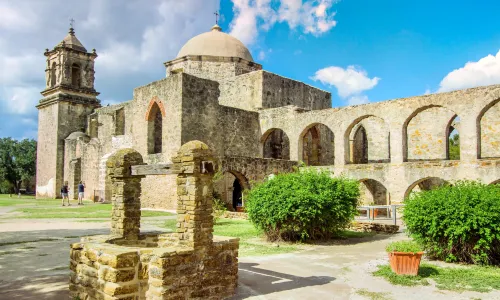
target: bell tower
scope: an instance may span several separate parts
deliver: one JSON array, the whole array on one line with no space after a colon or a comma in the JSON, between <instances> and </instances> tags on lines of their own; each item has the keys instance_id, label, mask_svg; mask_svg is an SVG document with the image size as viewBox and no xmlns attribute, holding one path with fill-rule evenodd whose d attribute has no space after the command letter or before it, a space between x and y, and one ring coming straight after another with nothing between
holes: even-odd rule
<instances>
[{"instance_id":1,"label":"bell tower","mask_svg":"<svg viewBox=\"0 0 500 300\"><path fill-rule=\"evenodd\" d=\"M94 87L94 62L97 57L96 51L88 52L76 36L72 25L65 38L51 50L47 49L44 54L46 58L46 66L45 75L46 87L41 93L43 97L36 106L39 112L38 132L37 167L36 183L37 187L37 197L49 197L54 198L60 196L60 188L63 182L64 156L64 139L73 132L78 131L85 132L87 116L100 106L100 101L96 98L99 94Z\"/></svg>"}]
</instances>

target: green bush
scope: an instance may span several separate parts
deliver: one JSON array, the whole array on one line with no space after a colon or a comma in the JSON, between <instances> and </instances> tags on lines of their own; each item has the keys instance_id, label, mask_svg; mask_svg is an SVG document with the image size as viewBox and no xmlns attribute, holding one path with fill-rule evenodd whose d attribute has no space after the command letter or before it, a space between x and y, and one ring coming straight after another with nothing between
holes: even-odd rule
<instances>
[{"instance_id":1,"label":"green bush","mask_svg":"<svg viewBox=\"0 0 500 300\"><path fill-rule=\"evenodd\" d=\"M414 241L397 241L391 243L387 245L386 250L388 252L406 252L411 253L422 252L423 250L422 248L419 244Z\"/></svg>"},{"instance_id":2,"label":"green bush","mask_svg":"<svg viewBox=\"0 0 500 300\"><path fill-rule=\"evenodd\" d=\"M328 172L319 172L315 170L306 169L302 172L280 174L254 187L249 193L245 204L245 208L250 220L258 228L264 230L269 241L282 240L292 241L328 238L346 228L354 218L357 212L356 208L359 195L359 186L357 181L343 178L331 178Z\"/></svg>"},{"instance_id":3,"label":"green bush","mask_svg":"<svg viewBox=\"0 0 500 300\"><path fill-rule=\"evenodd\" d=\"M453 186L444 186L434 190L420 192L405 200L403 219L411 236L423 246L429 256L451 262L459 262L492 265L500 265L500 185L486 185L472 181L459 181Z\"/></svg>"}]
</instances>

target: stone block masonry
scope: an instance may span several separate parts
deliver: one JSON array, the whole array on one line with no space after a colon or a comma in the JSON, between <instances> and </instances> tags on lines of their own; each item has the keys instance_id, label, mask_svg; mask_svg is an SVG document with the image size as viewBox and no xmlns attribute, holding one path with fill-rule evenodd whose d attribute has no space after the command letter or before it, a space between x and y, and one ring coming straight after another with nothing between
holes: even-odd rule
<instances>
[{"instance_id":1,"label":"stone block masonry","mask_svg":"<svg viewBox=\"0 0 500 300\"><path fill-rule=\"evenodd\" d=\"M108 162L108 173L113 181L113 210L111 235L84 237L80 243L71 244L70 257L70 299L149 299L153 300L176 299L223 299L234 295L238 279L238 260L239 238L213 237L212 196L212 181L215 168L212 152L203 142L193 141L182 146L177 156L173 158L174 165L173 170L177 171L178 218L177 231L173 233L140 233L140 176L131 175L131 166L142 164L142 158L139 153L131 149L119 150Z\"/></svg>"}]
</instances>

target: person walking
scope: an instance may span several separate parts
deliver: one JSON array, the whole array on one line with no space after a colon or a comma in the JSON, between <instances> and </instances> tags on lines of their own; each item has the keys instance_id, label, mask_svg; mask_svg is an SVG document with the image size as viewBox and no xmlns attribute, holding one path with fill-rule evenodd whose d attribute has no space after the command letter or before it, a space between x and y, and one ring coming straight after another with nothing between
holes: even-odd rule
<instances>
[{"instance_id":1,"label":"person walking","mask_svg":"<svg viewBox=\"0 0 500 300\"><path fill-rule=\"evenodd\" d=\"M70 206L69 197L68 192L69 194L69 189L66 181L61 188L62 202L62 206L65 206L64 201L64 199L67 199L68 203L68 206Z\"/></svg>"},{"instance_id":2,"label":"person walking","mask_svg":"<svg viewBox=\"0 0 500 300\"><path fill-rule=\"evenodd\" d=\"M78 205L83 205L83 201L85 185L82 181L80 181L78 187Z\"/></svg>"}]
</instances>

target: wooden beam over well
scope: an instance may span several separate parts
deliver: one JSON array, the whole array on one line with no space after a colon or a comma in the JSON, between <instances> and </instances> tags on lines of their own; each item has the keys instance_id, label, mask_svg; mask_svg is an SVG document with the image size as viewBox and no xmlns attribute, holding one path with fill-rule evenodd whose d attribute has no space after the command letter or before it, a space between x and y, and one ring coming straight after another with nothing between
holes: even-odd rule
<instances>
[{"instance_id":1,"label":"wooden beam over well","mask_svg":"<svg viewBox=\"0 0 500 300\"><path fill-rule=\"evenodd\" d=\"M153 164L149 165L142 165L132 166L131 173L133 175L164 175L177 174L181 173L181 171L177 169L174 168L174 164Z\"/></svg>"}]
</instances>

